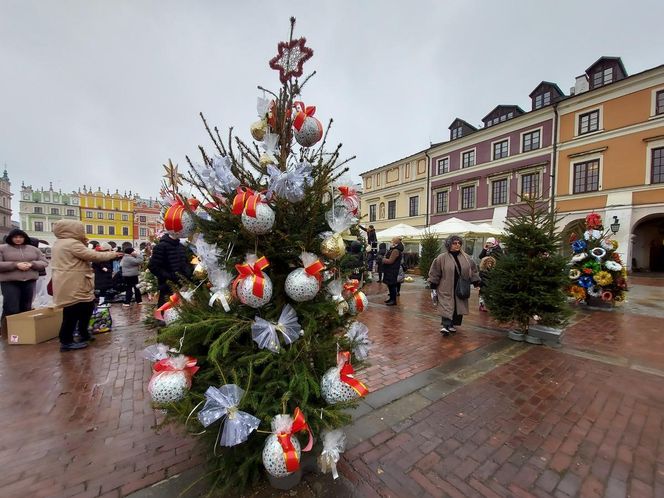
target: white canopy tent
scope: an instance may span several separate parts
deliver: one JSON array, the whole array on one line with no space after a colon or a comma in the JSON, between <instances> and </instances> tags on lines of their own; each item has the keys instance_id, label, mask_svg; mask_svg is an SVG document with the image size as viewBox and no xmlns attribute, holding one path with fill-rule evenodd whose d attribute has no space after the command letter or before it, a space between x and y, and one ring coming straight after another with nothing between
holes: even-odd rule
<instances>
[{"instance_id":1,"label":"white canopy tent","mask_svg":"<svg viewBox=\"0 0 664 498\"><path fill-rule=\"evenodd\" d=\"M452 217L436 224L420 230L420 236L429 233L436 235L450 235L455 234L460 235L464 235L468 233L478 233L478 227L469 222L453 217Z\"/></svg>"},{"instance_id":2,"label":"white canopy tent","mask_svg":"<svg viewBox=\"0 0 664 498\"><path fill-rule=\"evenodd\" d=\"M399 236L405 238L419 239L421 236L421 230L407 224L400 223L384 230L378 231L376 233L377 239L381 241L388 241L395 237Z\"/></svg>"},{"instance_id":3,"label":"white canopy tent","mask_svg":"<svg viewBox=\"0 0 664 498\"><path fill-rule=\"evenodd\" d=\"M480 223L476 225L477 229L474 233L485 235L499 235L503 234L503 231L493 226L488 223Z\"/></svg>"}]
</instances>

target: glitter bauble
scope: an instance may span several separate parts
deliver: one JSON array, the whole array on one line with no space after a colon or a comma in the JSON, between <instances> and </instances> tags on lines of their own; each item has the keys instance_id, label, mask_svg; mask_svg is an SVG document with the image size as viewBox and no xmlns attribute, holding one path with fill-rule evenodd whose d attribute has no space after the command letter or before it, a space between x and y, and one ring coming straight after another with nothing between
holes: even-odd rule
<instances>
[{"instance_id":1,"label":"glitter bauble","mask_svg":"<svg viewBox=\"0 0 664 498\"><path fill-rule=\"evenodd\" d=\"M171 372L164 372L156 375L150 382L149 389L152 401L157 404L165 404L178 401L184 398L189 389L189 385L187 377L184 371L175 371Z\"/></svg>"},{"instance_id":2,"label":"glitter bauble","mask_svg":"<svg viewBox=\"0 0 664 498\"><path fill-rule=\"evenodd\" d=\"M314 276L308 274L304 268L298 268L288 274L285 283L285 292L291 299L297 302L302 302L314 299L320 290L320 281Z\"/></svg>"},{"instance_id":3,"label":"glitter bauble","mask_svg":"<svg viewBox=\"0 0 664 498\"><path fill-rule=\"evenodd\" d=\"M256 122L251 125L250 130L252 137L257 141L262 141L267 131L267 119L263 119Z\"/></svg>"},{"instance_id":4,"label":"glitter bauble","mask_svg":"<svg viewBox=\"0 0 664 498\"><path fill-rule=\"evenodd\" d=\"M349 307L349 311L353 316L367 309L368 304L368 300L366 296L362 291L357 291L348 301Z\"/></svg>"},{"instance_id":5,"label":"glitter bauble","mask_svg":"<svg viewBox=\"0 0 664 498\"><path fill-rule=\"evenodd\" d=\"M199 280L204 280L207 276L207 272L203 266L199 262L195 267L193 271L193 277Z\"/></svg>"},{"instance_id":6,"label":"glitter bauble","mask_svg":"<svg viewBox=\"0 0 664 498\"><path fill-rule=\"evenodd\" d=\"M256 217L249 216L245 210L241 217L242 224L247 231L253 234L259 235L268 233L273 227L275 220L275 213L266 203L258 203L256 207Z\"/></svg>"},{"instance_id":7,"label":"glitter bauble","mask_svg":"<svg viewBox=\"0 0 664 498\"><path fill-rule=\"evenodd\" d=\"M346 249L344 241L340 234L336 233L332 235L325 238L321 243L321 250L322 254L331 259L339 259L346 253Z\"/></svg>"},{"instance_id":8,"label":"glitter bauble","mask_svg":"<svg viewBox=\"0 0 664 498\"><path fill-rule=\"evenodd\" d=\"M323 397L328 404L332 404L354 400L359 397L359 394L349 385L340 380L340 373L338 367L332 367L324 375L321 381L321 393Z\"/></svg>"},{"instance_id":9,"label":"glitter bauble","mask_svg":"<svg viewBox=\"0 0 664 498\"><path fill-rule=\"evenodd\" d=\"M319 141L320 141L323 135L323 130L321 122L314 117L308 115L304 120L299 130L295 129L294 132L294 136L297 143L303 147L310 147L314 145Z\"/></svg>"},{"instance_id":10,"label":"glitter bauble","mask_svg":"<svg viewBox=\"0 0 664 498\"><path fill-rule=\"evenodd\" d=\"M264 279L263 282L263 297L258 297L254 295L253 290L255 276L249 276L240 280L236 288L238 299L242 304L255 308L259 308L265 305L271 300L273 289L272 283L268 276L264 273L262 273Z\"/></svg>"},{"instance_id":11,"label":"glitter bauble","mask_svg":"<svg viewBox=\"0 0 664 498\"><path fill-rule=\"evenodd\" d=\"M162 314L164 322L168 325L174 322L179 319L179 310L176 308L170 308L166 310Z\"/></svg>"},{"instance_id":12,"label":"glitter bauble","mask_svg":"<svg viewBox=\"0 0 664 498\"><path fill-rule=\"evenodd\" d=\"M266 439L262 454L263 465L269 474L275 477L286 477L292 473L287 471L285 460L284 451L275 434L272 434ZM300 444L297 438L291 435L290 439L299 460L301 455L301 449Z\"/></svg>"}]
</instances>

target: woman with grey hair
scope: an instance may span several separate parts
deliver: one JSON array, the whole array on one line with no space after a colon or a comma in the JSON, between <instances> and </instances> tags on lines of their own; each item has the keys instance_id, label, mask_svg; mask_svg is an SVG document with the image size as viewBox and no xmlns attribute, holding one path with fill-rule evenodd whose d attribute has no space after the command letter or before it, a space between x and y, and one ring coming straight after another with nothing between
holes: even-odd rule
<instances>
[{"instance_id":1,"label":"woman with grey hair","mask_svg":"<svg viewBox=\"0 0 664 498\"><path fill-rule=\"evenodd\" d=\"M472 283L476 288L479 284L480 280L476 264L462 249L463 239L457 235L452 235L445 242L446 252L440 254L431 265L428 278L430 288L437 291L439 309L441 313L441 327L440 332L445 336L456 333L456 326L462 325L462 316L469 313L468 296L464 297L462 288L458 288L460 281Z\"/></svg>"}]
</instances>

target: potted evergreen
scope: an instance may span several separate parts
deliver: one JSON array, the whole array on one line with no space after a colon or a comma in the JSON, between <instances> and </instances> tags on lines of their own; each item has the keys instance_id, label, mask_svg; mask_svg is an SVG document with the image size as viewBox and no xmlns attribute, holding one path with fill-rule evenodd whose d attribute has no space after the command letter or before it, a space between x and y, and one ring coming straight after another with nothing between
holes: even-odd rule
<instances>
[{"instance_id":1,"label":"potted evergreen","mask_svg":"<svg viewBox=\"0 0 664 498\"><path fill-rule=\"evenodd\" d=\"M548 209L548 205L536 199L522 199L524 203L520 205L515 216L508 218L506 225L506 235L503 240L507 252L498 259L496 265L489 273L483 292L484 299L491 315L500 323L512 324L515 328L508 335L513 339L538 344L542 344L541 336L560 335L560 331L570 313L564 289L567 284L567 261L559 252L560 241L555 229L556 221L554 213ZM528 334L534 320L538 326L550 327L550 334L544 333L538 328L537 333Z\"/></svg>"},{"instance_id":2,"label":"potted evergreen","mask_svg":"<svg viewBox=\"0 0 664 498\"><path fill-rule=\"evenodd\" d=\"M423 235L420 241L421 251L418 267L420 271L420 275L426 280L427 280L431 265L440 252L441 248L440 241L436 235L426 231Z\"/></svg>"}]
</instances>

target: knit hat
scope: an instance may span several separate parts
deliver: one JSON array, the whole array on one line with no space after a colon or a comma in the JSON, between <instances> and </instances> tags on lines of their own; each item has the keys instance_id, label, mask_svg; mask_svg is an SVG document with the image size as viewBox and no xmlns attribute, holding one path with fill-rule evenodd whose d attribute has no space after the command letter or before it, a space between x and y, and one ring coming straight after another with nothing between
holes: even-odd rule
<instances>
[{"instance_id":1,"label":"knit hat","mask_svg":"<svg viewBox=\"0 0 664 498\"><path fill-rule=\"evenodd\" d=\"M486 243L494 245L496 245L496 239L494 237L490 237L486 239Z\"/></svg>"}]
</instances>

